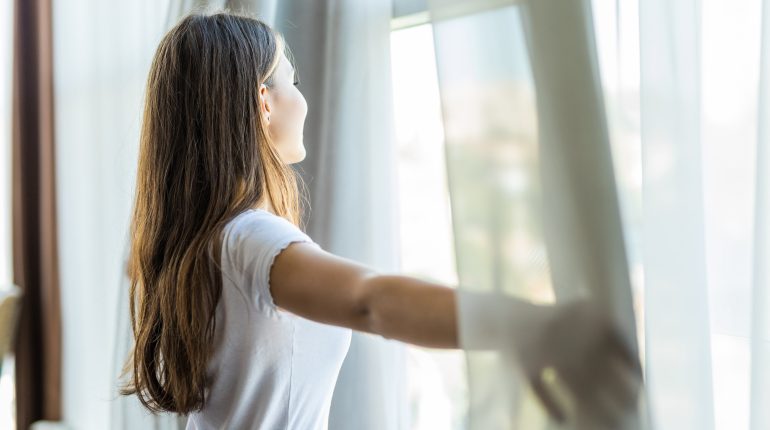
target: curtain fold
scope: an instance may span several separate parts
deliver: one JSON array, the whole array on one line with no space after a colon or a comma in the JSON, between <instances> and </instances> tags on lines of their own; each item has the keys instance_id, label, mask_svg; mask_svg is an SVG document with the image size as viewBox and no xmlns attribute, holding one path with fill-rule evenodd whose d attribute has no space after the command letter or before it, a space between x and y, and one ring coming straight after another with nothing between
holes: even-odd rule
<instances>
[{"instance_id":1,"label":"curtain fold","mask_svg":"<svg viewBox=\"0 0 770 430\"><path fill-rule=\"evenodd\" d=\"M585 295L611 311L634 349L637 335L626 252L595 45L590 0L495 1L473 9L454 0L430 0L446 137L447 162L461 290L516 296L539 302L561 301ZM470 398L469 429L550 428L550 424L523 382L519 382L514 360L497 351L468 351ZM463 303L460 295L460 332L473 333L481 308ZM623 428L644 428L646 414L643 400L638 416L629 417ZM592 428L592 424L578 412L575 428Z\"/></svg>"},{"instance_id":2,"label":"curtain fold","mask_svg":"<svg viewBox=\"0 0 770 430\"><path fill-rule=\"evenodd\" d=\"M664 427L709 429L714 427L711 369L710 323L707 296L703 186L701 124L701 9L699 0L676 2L640 1L640 55L641 124L644 210L643 255L645 271L646 358L649 387L657 418L655 424Z\"/></svg>"},{"instance_id":3,"label":"curtain fold","mask_svg":"<svg viewBox=\"0 0 770 430\"><path fill-rule=\"evenodd\" d=\"M534 83L527 59L527 51L519 8L510 3L504 7L484 8L471 12L457 13L456 1L430 1L430 6L445 137L447 171L460 293L467 291L487 292L493 295L512 295L546 302L554 299L542 221L542 195L539 182L540 173ZM498 351L467 351L469 400L468 425L470 429L492 429L535 428L545 425L544 418L520 381L513 360ZM483 333L473 325L484 308L473 306L465 295L459 294L458 301L461 347L466 345L473 333Z\"/></svg>"},{"instance_id":4,"label":"curtain fold","mask_svg":"<svg viewBox=\"0 0 770 430\"><path fill-rule=\"evenodd\" d=\"M533 0L522 3L522 14L537 98L538 135L543 193L544 230L556 298L562 299L579 294L576 288L584 288L593 300L607 310L621 329L633 353L638 355L639 350L629 268L611 149L599 67L591 0L568 1L558 0ZM620 424L623 429L647 429L646 394L642 391L636 413ZM577 410L577 428L590 428L594 425Z\"/></svg>"},{"instance_id":5,"label":"curtain fold","mask_svg":"<svg viewBox=\"0 0 770 430\"><path fill-rule=\"evenodd\" d=\"M767 265L768 241L767 215L770 185L768 149L768 6L766 1L754 0L730 4L709 0L486 1L464 9L457 0L433 0L431 4L447 141L448 167L461 287L546 301L559 300L587 288L613 310L630 338L638 331L648 384L637 422L627 422L623 428L766 428L770 421L765 405L770 397L770 327ZM516 376L499 357L470 354L471 428L487 428L526 423L530 429L547 426L525 390L495 386L501 377L515 386ZM600 45L615 52L599 52L592 46L595 5L601 5L600 21L613 13ZM461 330L473 333L472 306L461 305ZM599 70L597 57L611 58L618 64ZM627 205L625 220L619 214L618 192ZM618 190L612 178L612 169L624 179ZM632 298L641 324L633 327ZM633 265L633 291L629 278L628 264ZM636 22L627 28L629 13Z\"/></svg>"},{"instance_id":6,"label":"curtain fold","mask_svg":"<svg viewBox=\"0 0 770 430\"><path fill-rule=\"evenodd\" d=\"M767 264L770 241L770 229L766 218L770 211L770 195L770 152L767 147L770 132L770 2L763 0L762 5L759 68L759 87L757 104L756 179L756 200L754 210L754 225L752 291L753 302L751 312L751 374L750 396L751 406L749 420L750 430L757 430L770 427L770 411L766 406L770 400L770 342L770 298L768 291L769 280Z\"/></svg>"},{"instance_id":7,"label":"curtain fold","mask_svg":"<svg viewBox=\"0 0 770 430\"><path fill-rule=\"evenodd\" d=\"M283 34L294 55L300 80L299 88L307 99L309 109L304 132L307 157L297 166L309 190L308 232L326 251L364 263L385 272L398 270L397 211L395 195L395 148L393 136L392 99L390 68L390 24L392 5L390 0L360 1L348 0L300 1L266 1L252 2L241 0L227 5L236 10L240 7L274 21L269 22ZM377 336L355 332L340 372L331 405L329 427L342 430L351 429L393 430L407 428L409 419L406 385L406 357L403 345Z\"/></svg>"},{"instance_id":8,"label":"curtain fold","mask_svg":"<svg viewBox=\"0 0 770 430\"><path fill-rule=\"evenodd\" d=\"M61 384L62 347L57 238L54 138L52 23L51 0L15 1L14 9L13 89L12 104L12 213L14 283L21 287L23 293L17 334L14 349L15 353L16 421L18 428L25 429L36 420L58 420L61 416L62 399Z\"/></svg>"},{"instance_id":9,"label":"curtain fold","mask_svg":"<svg viewBox=\"0 0 770 430\"><path fill-rule=\"evenodd\" d=\"M119 359L121 366L126 356L119 348L127 339L116 334L123 323L128 333L127 302L128 288L121 282L124 275L123 257L133 197L144 90L152 56L165 30L168 1L105 2L92 0L53 1L54 85L56 172L57 212L61 290L63 347L62 356L62 420L66 426L83 430L112 429L111 412L116 412L115 420L125 422L128 428L153 428L154 417L146 411L130 408L132 398L118 396ZM118 297L124 297L125 322L118 320ZM122 416L111 408L127 408Z\"/></svg>"},{"instance_id":10,"label":"curtain fold","mask_svg":"<svg viewBox=\"0 0 770 430\"><path fill-rule=\"evenodd\" d=\"M754 211L754 226L752 292L753 297L751 326L750 411L749 425L751 430L770 428L770 410L766 407L770 402L770 294L768 290L770 283L767 262L770 257L770 232L766 220L770 212L770 154L767 147L770 142L770 1L763 0L761 17L760 69L758 99L758 120L756 150L756 199Z\"/></svg>"}]
</instances>

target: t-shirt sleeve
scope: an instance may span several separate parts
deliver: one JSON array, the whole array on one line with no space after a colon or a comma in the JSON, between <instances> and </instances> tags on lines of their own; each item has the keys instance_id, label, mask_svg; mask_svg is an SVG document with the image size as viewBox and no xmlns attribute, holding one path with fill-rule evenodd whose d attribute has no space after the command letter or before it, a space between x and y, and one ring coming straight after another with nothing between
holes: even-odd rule
<instances>
[{"instance_id":1,"label":"t-shirt sleeve","mask_svg":"<svg viewBox=\"0 0 770 430\"><path fill-rule=\"evenodd\" d=\"M271 315L277 311L269 286L269 278L270 270L278 254L290 244L296 242L304 242L319 246L309 236L287 220L267 212L253 212L250 216L238 225L237 232L234 238L233 255L236 268L242 275L242 283L241 287L259 309Z\"/></svg>"}]
</instances>

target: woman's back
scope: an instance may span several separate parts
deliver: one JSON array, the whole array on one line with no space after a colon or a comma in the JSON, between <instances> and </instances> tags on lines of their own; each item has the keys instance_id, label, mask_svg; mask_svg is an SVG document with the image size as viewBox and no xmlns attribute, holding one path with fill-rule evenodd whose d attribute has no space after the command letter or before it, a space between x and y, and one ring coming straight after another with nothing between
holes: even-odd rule
<instances>
[{"instance_id":1,"label":"woman's back","mask_svg":"<svg viewBox=\"0 0 770 430\"><path fill-rule=\"evenodd\" d=\"M216 330L211 358L207 370L209 384L203 409L190 414L187 429L233 428L244 429L326 429L330 402L339 371L350 344L351 329L317 323L276 307L268 286L269 271L277 254L292 242L312 242L311 238L285 219L264 210L257 209L243 212L227 224L223 236L222 259L223 293L216 310Z\"/></svg>"}]
</instances>

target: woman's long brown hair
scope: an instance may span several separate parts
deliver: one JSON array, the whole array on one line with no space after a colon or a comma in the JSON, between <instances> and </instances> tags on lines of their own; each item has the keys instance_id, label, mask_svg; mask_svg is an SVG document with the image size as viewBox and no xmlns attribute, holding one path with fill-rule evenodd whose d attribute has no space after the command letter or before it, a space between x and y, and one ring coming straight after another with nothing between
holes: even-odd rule
<instances>
[{"instance_id":1,"label":"woman's long brown hair","mask_svg":"<svg viewBox=\"0 0 770 430\"><path fill-rule=\"evenodd\" d=\"M165 35L156 51L148 78L141 136L134 210L131 225L132 240L129 260L130 292L130 312L135 343L126 364L121 395L136 394L144 406L154 412L167 411L185 414L203 408L207 384L206 372L215 328L215 311L222 289L220 258L221 234L226 223L243 211L269 203L275 213L300 226L301 211L297 177L293 169L282 162L260 113L258 88L262 82L271 87L273 74L283 52L288 52L281 36L260 20L221 11L215 14L193 14L185 17Z\"/></svg>"}]
</instances>

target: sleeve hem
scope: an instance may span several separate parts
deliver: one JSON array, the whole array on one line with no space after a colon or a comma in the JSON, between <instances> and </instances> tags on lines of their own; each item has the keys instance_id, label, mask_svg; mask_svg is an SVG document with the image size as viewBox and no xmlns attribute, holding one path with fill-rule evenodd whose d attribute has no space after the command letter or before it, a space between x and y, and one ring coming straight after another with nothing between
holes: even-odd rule
<instances>
[{"instance_id":1,"label":"sleeve hem","mask_svg":"<svg viewBox=\"0 0 770 430\"><path fill-rule=\"evenodd\" d=\"M266 267L262 281L265 287L264 291L260 291L257 298L265 307L268 312L275 315L279 314L279 310L274 302L272 292L270 288L270 273L275 260L280 253L292 243L316 243L305 237L294 236L292 237L284 237L273 244L265 257L266 259L262 267Z\"/></svg>"}]
</instances>

